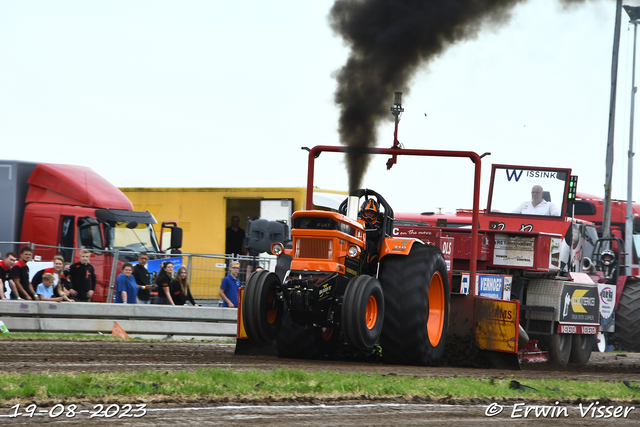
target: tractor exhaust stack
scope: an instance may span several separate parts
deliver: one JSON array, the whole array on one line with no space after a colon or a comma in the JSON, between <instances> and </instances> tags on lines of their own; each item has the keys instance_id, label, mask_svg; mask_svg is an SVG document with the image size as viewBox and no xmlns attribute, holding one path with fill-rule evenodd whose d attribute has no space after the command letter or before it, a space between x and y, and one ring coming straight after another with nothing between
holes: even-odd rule
<instances>
[{"instance_id":1,"label":"tractor exhaust stack","mask_svg":"<svg viewBox=\"0 0 640 427\"><path fill-rule=\"evenodd\" d=\"M402 100L402 92L395 92L394 100L394 104L391 108L391 114L395 117L395 121L394 140L392 148L400 148L400 144L397 137L398 135L398 128L400 117L404 111L401 104ZM390 157L386 164L388 171L397 161L397 155L393 154L391 158Z\"/></svg>"}]
</instances>

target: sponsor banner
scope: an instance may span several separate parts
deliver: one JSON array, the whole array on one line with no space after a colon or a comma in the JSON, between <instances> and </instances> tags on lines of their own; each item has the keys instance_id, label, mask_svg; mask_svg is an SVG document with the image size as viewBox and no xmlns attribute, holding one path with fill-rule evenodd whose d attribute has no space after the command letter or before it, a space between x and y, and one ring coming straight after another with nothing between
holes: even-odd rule
<instances>
[{"instance_id":1,"label":"sponsor banner","mask_svg":"<svg viewBox=\"0 0 640 427\"><path fill-rule=\"evenodd\" d=\"M501 299L503 290L503 277L499 276L482 276L478 275L478 291L480 296L497 299Z\"/></svg>"},{"instance_id":2,"label":"sponsor banner","mask_svg":"<svg viewBox=\"0 0 640 427\"><path fill-rule=\"evenodd\" d=\"M616 296L616 285L606 284L598 284L598 291L600 299L600 313L603 319L607 319L612 317L613 311L615 306Z\"/></svg>"},{"instance_id":3,"label":"sponsor banner","mask_svg":"<svg viewBox=\"0 0 640 427\"><path fill-rule=\"evenodd\" d=\"M582 323L599 324L599 298L597 286L584 284L565 284L563 288L561 297L562 311L560 314L560 322Z\"/></svg>"},{"instance_id":4,"label":"sponsor banner","mask_svg":"<svg viewBox=\"0 0 640 427\"><path fill-rule=\"evenodd\" d=\"M514 353L517 352L518 335L519 331L518 303L514 301L500 301L484 299L476 299L475 309L476 319L476 340L480 348Z\"/></svg>"},{"instance_id":5,"label":"sponsor banner","mask_svg":"<svg viewBox=\"0 0 640 427\"><path fill-rule=\"evenodd\" d=\"M601 330L608 332L614 332L615 320L614 310L616 302L616 296L617 286L610 284L598 284L598 289L600 309L600 322Z\"/></svg>"},{"instance_id":6,"label":"sponsor banner","mask_svg":"<svg viewBox=\"0 0 640 427\"><path fill-rule=\"evenodd\" d=\"M505 234L495 234L494 246L493 265L514 266L533 267L534 263L534 248L535 238L523 236L509 236Z\"/></svg>"},{"instance_id":7,"label":"sponsor banner","mask_svg":"<svg viewBox=\"0 0 640 427\"><path fill-rule=\"evenodd\" d=\"M598 332L598 327L596 326L577 325L573 325L559 324L557 331L558 333L569 334L581 334L596 335Z\"/></svg>"},{"instance_id":8,"label":"sponsor banner","mask_svg":"<svg viewBox=\"0 0 640 427\"><path fill-rule=\"evenodd\" d=\"M510 300L512 276L477 274L476 277L476 295L489 298L506 300ZM466 278L468 284L468 274ZM463 274L463 281L465 278ZM468 294L468 287L467 292Z\"/></svg>"},{"instance_id":9,"label":"sponsor banner","mask_svg":"<svg viewBox=\"0 0 640 427\"><path fill-rule=\"evenodd\" d=\"M549 257L549 269L560 269L560 252L561 254L560 246L562 242L562 238L551 238L550 250Z\"/></svg>"},{"instance_id":10,"label":"sponsor banner","mask_svg":"<svg viewBox=\"0 0 640 427\"><path fill-rule=\"evenodd\" d=\"M461 280L460 293L463 294L468 295L470 290L470 275L467 273L462 273L461 276Z\"/></svg>"},{"instance_id":11,"label":"sponsor banner","mask_svg":"<svg viewBox=\"0 0 640 427\"><path fill-rule=\"evenodd\" d=\"M317 292L316 299L321 300L329 297L332 289L332 287L330 283L325 283L321 285L317 287L316 287L315 291Z\"/></svg>"},{"instance_id":12,"label":"sponsor banner","mask_svg":"<svg viewBox=\"0 0 640 427\"><path fill-rule=\"evenodd\" d=\"M161 264L168 261L172 263L174 267L174 272L177 272L178 268L182 265L182 257L177 257L173 258L165 258L161 259L149 260L148 261L145 267L148 270L152 277L152 280L155 280L160 270ZM133 265L137 265L138 261L130 263Z\"/></svg>"},{"instance_id":13,"label":"sponsor banner","mask_svg":"<svg viewBox=\"0 0 640 427\"><path fill-rule=\"evenodd\" d=\"M450 272L452 271L453 254L453 250L454 238L450 237L440 237L440 248L445 260L447 267L447 271ZM451 274L449 274L449 275L451 279Z\"/></svg>"}]
</instances>

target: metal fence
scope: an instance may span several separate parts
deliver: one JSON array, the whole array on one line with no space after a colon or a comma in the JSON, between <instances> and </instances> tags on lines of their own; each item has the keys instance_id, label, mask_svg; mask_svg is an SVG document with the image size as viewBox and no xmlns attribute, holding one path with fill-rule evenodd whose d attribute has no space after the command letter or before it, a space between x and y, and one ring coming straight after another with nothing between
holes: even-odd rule
<instances>
[{"instance_id":1,"label":"metal fence","mask_svg":"<svg viewBox=\"0 0 640 427\"><path fill-rule=\"evenodd\" d=\"M241 268L238 277L243 285L254 270L258 266L271 271L275 270L275 257L271 256L254 257L246 256L233 256L221 254L171 254L147 252L149 259L147 266L154 278L153 270L162 260L174 259L175 271L179 265L183 265L187 268L189 285L194 299L211 300L219 299L219 288L224 277L229 274L228 269L231 260L239 260ZM107 250L89 249L92 253L91 264L94 268L97 279L97 283L93 298L93 302L112 302L115 288L115 280L120 271L120 267L124 262L137 263L138 252L118 250ZM82 248L72 248L57 246L38 245L27 242L0 242L12 244L16 247L29 246L33 251L32 261L38 263L51 263L55 255L62 255L66 261L71 263L79 261L79 252ZM32 275L40 269L31 267Z\"/></svg>"}]
</instances>

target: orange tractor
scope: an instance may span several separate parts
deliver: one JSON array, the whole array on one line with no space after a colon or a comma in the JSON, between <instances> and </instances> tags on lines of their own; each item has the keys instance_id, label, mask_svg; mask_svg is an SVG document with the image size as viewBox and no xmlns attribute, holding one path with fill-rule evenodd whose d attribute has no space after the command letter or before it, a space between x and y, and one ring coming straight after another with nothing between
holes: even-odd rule
<instances>
[{"instance_id":1,"label":"orange tractor","mask_svg":"<svg viewBox=\"0 0 640 427\"><path fill-rule=\"evenodd\" d=\"M248 338L254 342L267 344L275 340L275 350L280 357L321 358L333 354L343 343L357 350L368 350L379 344L385 349L382 355L384 362L400 364L437 364L444 355L449 303L449 278L444 258L440 250L419 240L393 237L393 210L384 198L374 190L362 189L351 193L337 213L324 211L299 211L292 215L292 247L286 250L280 242L272 244L272 252L279 256L276 272L261 271L251 276L243 293L240 307L242 324Z\"/></svg>"}]
</instances>

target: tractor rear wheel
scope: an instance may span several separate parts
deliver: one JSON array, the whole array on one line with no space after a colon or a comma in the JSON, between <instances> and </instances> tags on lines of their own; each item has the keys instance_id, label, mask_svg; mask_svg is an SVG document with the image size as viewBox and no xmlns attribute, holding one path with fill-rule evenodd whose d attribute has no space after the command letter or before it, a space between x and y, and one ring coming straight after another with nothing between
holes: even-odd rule
<instances>
[{"instance_id":1,"label":"tractor rear wheel","mask_svg":"<svg viewBox=\"0 0 640 427\"><path fill-rule=\"evenodd\" d=\"M379 275L385 295L385 321L381 339L383 362L393 364L438 365L443 358L446 344L449 313L450 290L446 265L443 255L437 247L419 244L414 244L408 256L386 256L382 261Z\"/></svg>"},{"instance_id":2,"label":"tractor rear wheel","mask_svg":"<svg viewBox=\"0 0 640 427\"><path fill-rule=\"evenodd\" d=\"M362 275L351 279L347 285L342 304L342 324L347 342L357 349L365 349L373 347L377 343L382 331L385 307L382 287L377 279L367 275Z\"/></svg>"},{"instance_id":3,"label":"tractor rear wheel","mask_svg":"<svg viewBox=\"0 0 640 427\"><path fill-rule=\"evenodd\" d=\"M570 355L569 362L573 364L584 365L588 363L593 348L596 344L596 334L592 335L573 335Z\"/></svg>"},{"instance_id":4,"label":"tractor rear wheel","mask_svg":"<svg viewBox=\"0 0 640 427\"><path fill-rule=\"evenodd\" d=\"M572 347L572 339L573 335L569 334L560 334L556 332L555 333L557 325L554 321L554 329L552 335L539 335L539 347L543 350L548 351L548 359L551 364L558 366L566 366L568 363L571 355ZM547 332L551 330L549 321L533 320L531 324L532 329L536 331L543 331Z\"/></svg>"},{"instance_id":5,"label":"tractor rear wheel","mask_svg":"<svg viewBox=\"0 0 640 427\"><path fill-rule=\"evenodd\" d=\"M268 271L264 271L253 272L248 281L244 293L242 303L242 314L244 325L248 338L258 343L265 344L273 341L277 336L281 327L284 310L284 303L277 296L277 290L280 285L280 281L277 275Z\"/></svg>"},{"instance_id":6,"label":"tractor rear wheel","mask_svg":"<svg viewBox=\"0 0 640 427\"><path fill-rule=\"evenodd\" d=\"M622 350L636 352L640 352L640 281L634 280L627 280L622 292L615 315L616 343Z\"/></svg>"}]
</instances>

